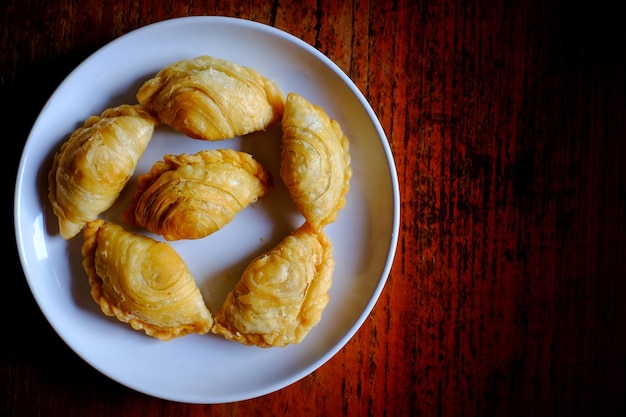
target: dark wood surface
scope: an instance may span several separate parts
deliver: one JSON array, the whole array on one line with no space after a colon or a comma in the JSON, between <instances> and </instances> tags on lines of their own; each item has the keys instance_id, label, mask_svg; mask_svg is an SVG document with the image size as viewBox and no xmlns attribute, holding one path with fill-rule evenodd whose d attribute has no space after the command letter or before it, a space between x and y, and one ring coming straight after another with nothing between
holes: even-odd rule
<instances>
[{"instance_id":1,"label":"dark wood surface","mask_svg":"<svg viewBox=\"0 0 626 417\"><path fill-rule=\"evenodd\" d=\"M355 337L328 362L312 374L278 392L243 402L213 405L182 404L149 397L111 381L82 361L53 331L35 303L21 271L11 222L12 206L5 207L5 233L10 249L1 292L0 415L13 416L306 416L513 416L614 416L626 411L626 171L622 165L626 156L626 16L616 4L586 1L298 1L83 1L4 0L0 6L0 93L6 194L13 193L20 151L34 121L49 95L77 64L108 42L136 28L168 18L191 15L226 15L267 23L302 38L335 61L361 89L380 118L395 156L401 192L401 232L394 267L378 303Z\"/></svg>"}]
</instances>

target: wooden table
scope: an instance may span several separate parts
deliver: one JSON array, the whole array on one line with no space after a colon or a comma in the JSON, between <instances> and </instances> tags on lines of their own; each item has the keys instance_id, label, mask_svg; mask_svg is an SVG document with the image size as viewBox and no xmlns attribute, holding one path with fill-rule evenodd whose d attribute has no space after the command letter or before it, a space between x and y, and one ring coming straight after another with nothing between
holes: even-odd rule
<instances>
[{"instance_id":1,"label":"wooden table","mask_svg":"<svg viewBox=\"0 0 626 417\"><path fill-rule=\"evenodd\" d=\"M371 315L347 346L309 376L277 392L246 401L214 405L183 404L149 397L113 382L82 361L50 328L27 287L14 245L9 257L13 272L5 274L1 294L0 415L84 417L136 415L189 416L365 415L378 416L529 416L616 415L626 410L626 171L622 165L626 156L626 29L623 12L590 1L311 1L118 1L98 2L7 0L0 7L0 93L7 193L12 193L22 145L47 98L76 65L106 43L134 29L164 19L192 15L234 16L269 24L300 37L334 60L356 83L379 116L395 156L401 192L401 231L396 258L387 284ZM6 220L5 238L14 242L12 224ZM13 208L7 204L5 219L9 219Z\"/></svg>"}]
</instances>

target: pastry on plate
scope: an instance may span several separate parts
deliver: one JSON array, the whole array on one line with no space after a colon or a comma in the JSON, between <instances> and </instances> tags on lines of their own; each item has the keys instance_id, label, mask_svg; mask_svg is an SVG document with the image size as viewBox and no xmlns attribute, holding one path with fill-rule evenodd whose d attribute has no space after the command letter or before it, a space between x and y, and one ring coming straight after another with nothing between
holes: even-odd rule
<instances>
[{"instance_id":1,"label":"pastry on plate","mask_svg":"<svg viewBox=\"0 0 626 417\"><path fill-rule=\"evenodd\" d=\"M313 229L308 223L304 223L272 249L256 258L247 266L238 282L229 294L215 317L215 322L212 332L243 344L264 347L280 347L301 342L314 326L318 324L329 301L328 292L332 283L332 276L335 264L331 241L323 231Z\"/></svg>"},{"instance_id":2,"label":"pastry on plate","mask_svg":"<svg viewBox=\"0 0 626 417\"><path fill-rule=\"evenodd\" d=\"M280 165L280 175L288 190L290 195L299 211L314 228L319 229L335 221L339 211L346 205L346 195L349 189L349 182L352 175L351 160L349 149L349 141L338 122L330 118L323 108L311 103L297 93L288 93L282 123L282 135Z\"/></svg>"},{"instance_id":3,"label":"pastry on plate","mask_svg":"<svg viewBox=\"0 0 626 417\"><path fill-rule=\"evenodd\" d=\"M158 121L138 105L124 105L107 109L99 116L90 116L83 125L73 132L54 157L52 166L48 176L49 190L48 196L54 213L58 219L60 235L65 239L73 238L80 232L86 223L95 219L112 206L132 175L140 158L149 144Z\"/></svg>"},{"instance_id":4,"label":"pastry on plate","mask_svg":"<svg viewBox=\"0 0 626 417\"><path fill-rule=\"evenodd\" d=\"M161 69L154 77L148 80L141 86L136 95L139 102L157 115L160 121L168 125L194 139L213 140L222 140L265 129L274 122L281 121L284 104L284 97L277 84L250 67L242 66L227 60L205 55L192 59L179 61Z\"/></svg>"},{"instance_id":5,"label":"pastry on plate","mask_svg":"<svg viewBox=\"0 0 626 417\"><path fill-rule=\"evenodd\" d=\"M150 172L138 177L138 188L134 194L131 202L122 215L122 221L131 226L140 226L153 233L162 235L166 240L197 239L205 237L219 230L232 220L243 209L256 201L272 188L272 176L264 167L249 154L231 149L219 149L217 150L204 150L194 154L165 155L162 161L155 162Z\"/></svg>"},{"instance_id":6,"label":"pastry on plate","mask_svg":"<svg viewBox=\"0 0 626 417\"><path fill-rule=\"evenodd\" d=\"M84 240L82 248L83 266L88 278L93 299L97 302L105 315L112 316L136 329L161 340L167 340L189 334L207 334L213 324L213 318L205 303L194 279L184 261L168 243L155 240L149 237L129 232L119 225L98 219L87 224L84 230Z\"/></svg>"}]
</instances>

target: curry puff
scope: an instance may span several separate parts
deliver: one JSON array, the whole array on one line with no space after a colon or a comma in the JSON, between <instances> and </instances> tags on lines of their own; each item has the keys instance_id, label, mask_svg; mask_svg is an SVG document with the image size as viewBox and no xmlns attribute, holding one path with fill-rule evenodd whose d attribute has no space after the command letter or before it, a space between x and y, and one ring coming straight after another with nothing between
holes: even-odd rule
<instances>
[{"instance_id":1,"label":"curry puff","mask_svg":"<svg viewBox=\"0 0 626 417\"><path fill-rule=\"evenodd\" d=\"M304 217L314 228L319 229L335 221L339 211L346 205L346 195L349 189L349 182L352 175L351 160L349 149L349 141L338 122L330 118L323 108L313 104L295 93L288 93L282 123L282 134L280 168L280 175L297 208Z\"/></svg>"},{"instance_id":2,"label":"curry puff","mask_svg":"<svg viewBox=\"0 0 626 417\"><path fill-rule=\"evenodd\" d=\"M104 111L101 116L91 116L85 121L83 126L75 130L54 156L53 163L48 175L49 189L48 195L54 213L58 219L60 235L65 239L73 238L80 232L86 223L95 219L112 206L131 177L140 158L149 144L158 121L137 105L122 105Z\"/></svg>"},{"instance_id":3,"label":"curry puff","mask_svg":"<svg viewBox=\"0 0 626 417\"><path fill-rule=\"evenodd\" d=\"M284 96L275 82L265 77L253 68L242 66L226 60L205 55L192 59L180 61L163 68L152 78L148 80L141 86L136 95L137 100L156 115L164 123L194 139L211 140L222 140L266 129L272 123L280 121L284 107Z\"/></svg>"},{"instance_id":4,"label":"curry puff","mask_svg":"<svg viewBox=\"0 0 626 417\"><path fill-rule=\"evenodd\" d=\"M195 239L203 238L219 230L232 220L241 211L250 204L255 202L272 188L272 175L248 153L227 149L199 151L195 154L165 155L162 161L155 162L150 172L138 177L138 188L134 194L131 202L122 215L122 220L130 226L141 226L151 232L162 235L166 240Z\"/></svg>"},{"instance_id":5,"label":"curry puff","mask_svg":"<svg viewBox=\"0 0 626 417\"><path fill-rule=\"evenodd\" d=\"M247 266L238 282L229 294L215 317L215 322L212 332L243 344L264 347L281 347L291 344L299 343L321 319L322 314L329 301L328 292L332 283L332 276L335 264L331 241L323 231L316 231L308 223L304 224L282 240L278 245L255 259Z\"/></svg>"},{"instance_id":6,"label":"curry puff","mask_svg":"<svg viewBox=\"0 0 626 417\"><path fill-rule=\"evenodd\" d=\"M88 277L92 296L106 316L115 316L119 321L130 324L135 330L142 330L148 335L163 340L167 340L189 334L207 334L213 324L213 318L205 303L197 285L184 261L168 243L157 241L149 237L129 232L119 225L98 219L87 224L84 230L84 242L82 247L83 267Z\"/></svg>"}]
</instances>

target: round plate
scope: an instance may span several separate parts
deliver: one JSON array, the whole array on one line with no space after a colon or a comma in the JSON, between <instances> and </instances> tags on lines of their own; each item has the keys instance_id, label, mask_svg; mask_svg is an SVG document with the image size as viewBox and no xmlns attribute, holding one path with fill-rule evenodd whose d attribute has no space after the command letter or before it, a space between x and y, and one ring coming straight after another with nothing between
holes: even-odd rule
<instances>
[{"instance_id":1,"label":"round plate","mask_svg":"<svg viewBox=\"0 0 626 417\"><path fill-rule=\"evenodd\" d=\"M373 110L353 82L329 59L302 40L272 27L241 19L222 17L185 17L152 24L129 33L103 47L78 66L54 92L33 126L21 157L15 192L15 227L19 253L28 284L41 310L60 337L85 361L108 377L132 389L158 398L189 403L224 403L257 397L280 389L310 374L337 353L352 337L370 313L387 280L397 244L399 221L399 196L396 171L387 139ZM334 223L324 228L333 243L336 263L329 303L320 322L301 343L282 348L248 347L215 335L191 335L163 342L103 314L91 297L89 285L81 264L82 233L67 242L59 236L57 222L47 198L47 174L54 154L89 115L99 115L105 108L136 102L135 94L141 84L162 68L178 60L211 55L252 67L277 83L285 95L292 90L325 109L331 118L338 120L350 141L353 172L347 203ZM276 187L259 201L243 210L223 229L201 240L171 242L187 263L211 311L215 313L252 258L269 249L303 222L279 178L280 125L243 137L214 142L191 139L159 125L130 182L115 205L101 217L119 224L119 215L130 200L137 178L167 153L193 153L202 149L231 148L249 152L273 174Z\"/></svg>"}]
</instances>

